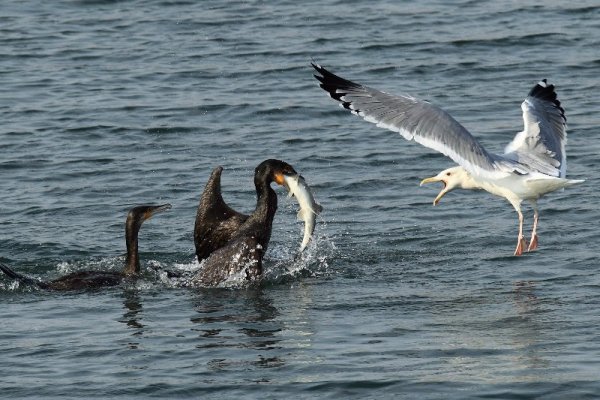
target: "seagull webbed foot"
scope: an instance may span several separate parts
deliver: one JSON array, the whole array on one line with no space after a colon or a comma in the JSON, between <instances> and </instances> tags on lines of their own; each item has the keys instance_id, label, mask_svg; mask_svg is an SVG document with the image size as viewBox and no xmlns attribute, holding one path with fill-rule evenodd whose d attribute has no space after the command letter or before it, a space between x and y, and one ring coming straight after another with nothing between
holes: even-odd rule
<instances>
[{"instance_id":1,"label":"seagull webbed foot","mask_svg":"<svg viewBox=\"0 0 600 400\"><path fill-rule=\"evenodd\" d=\"M518 239L518 241L516 249L515 248L514 256L521 256L525 250L525 249L527 246L527 244L525 238L522 236L521 235Z\"/></svg>"},{"instance_id":2,"label":"seagull webbed foot","mask_svg":"<svg viewBox=\"0 0 600 400\"><path fill-rule=\"evenodd\" d=\"M530 243L527 250L529 252L536 250L538 246L538 236L535 234L534 234L531 239Z\"/></svg>"}]
</instances>

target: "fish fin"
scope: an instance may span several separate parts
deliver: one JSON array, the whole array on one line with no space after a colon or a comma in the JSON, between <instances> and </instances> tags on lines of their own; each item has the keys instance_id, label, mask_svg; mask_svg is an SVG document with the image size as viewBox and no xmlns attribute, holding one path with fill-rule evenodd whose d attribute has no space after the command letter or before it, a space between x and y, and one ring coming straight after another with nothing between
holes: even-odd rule
<instances>
[{"instance_id":1,"label":"fish fin","mask_svg":"<svg viewBox=\"0 0 600 400\"><path fill-rule=\"evenodd\" d=\"M299 220L307 221L310 218L312 214L317 215L314 211L308 208L304 209L300 209L298 212L297 217Z\"/></svg>"},{"instance_id":2,"label":"fish fin","mask_svg":"<svg viewBox=\"0 0 600 400\"><path fill-rule=\"evenodd\" d=\"M323 209L324 208L320 205L315 203L315 210L309 209L311 208L301 209L299 210L297 216L299 220L306 220L312 215L310 214L318 215Z\"/></svg>"},{"instance_id":3,"label":"fish fin","mask_svg":"<svg viewBox=\"0 0 600 400\"><path fill-rule=\"evenodd\" d=\"M304 220L308 218L310 216L305 213L310 212L308 209L300 209L297 214L297 219L300 220Z\"/></svg>"}]
</instances>

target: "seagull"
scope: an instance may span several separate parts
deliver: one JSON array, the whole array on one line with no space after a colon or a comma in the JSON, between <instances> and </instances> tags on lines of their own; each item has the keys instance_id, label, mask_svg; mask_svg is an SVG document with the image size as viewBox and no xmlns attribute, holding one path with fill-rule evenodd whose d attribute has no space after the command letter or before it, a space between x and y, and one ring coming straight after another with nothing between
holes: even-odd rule
<instances>
[{"instance_id":1,"label":"seagull","mask_svg":"<svg viewBox=\"0 0 600 400\"><path fill-rule=\"evenodd\" d=\"M340 102L342 107L376 125L399 133L405 138L442 153L452 159L458 166L446 169L435 176L421 180L421 185L440 181L444 186L432 203L435 207L443 196L454 189L484 190L496 196L504 197L517 211L519 223L518 240L514 255L519 256L538 247L537 227L539 214L536 201L543 195L584 181L566 179L566 117L552 85L545 78L533 87L521 105L524 127L507 146L503 154L489 153L471 133L441 108L408 95L393 95L341 78L315 63L310 63L318 73L315 77L330 97ZM523 233L523 216L520 205L525 199L532 205L534 212L532 235L528 245Z\"/></svg>"}]
</instances>

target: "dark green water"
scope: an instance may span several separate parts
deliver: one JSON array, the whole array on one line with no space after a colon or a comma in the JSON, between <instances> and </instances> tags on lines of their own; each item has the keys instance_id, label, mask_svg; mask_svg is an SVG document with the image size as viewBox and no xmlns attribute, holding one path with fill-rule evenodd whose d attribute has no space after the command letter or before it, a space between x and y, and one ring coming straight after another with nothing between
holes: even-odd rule
<instances>
[{"instance_id":1,"label":"dark green water","mask_svg":"<svg viewBox=\"0 0 600 400\"><path fill-rule=\"evenodd\" d=\"M143 225L139 241L145 276L135 284L98 291L66 294L41 292L0 277L0 398L246 398L565 399L598 398L600 361L600 282L596 257L599 252L597 176L599 145L600 7L594 2L425 2L83 1L33 2L5 1L0 6L0 260L29 276L47 280L80 269L121 269L125 248L123 233L126 211L135 204L171 202L174 208ZM544 77L555 84L569 122L569 178L587 178L586 182L541 200L540 251L518 258L512 257L517 233L517 216L507 202L484 193L453 192L434 208L430 204L440 188L418 186L420 180L452 165L451 160L340 110L316 85L309 63L313 59L350 79L394 93L409 93L445 108L492 151L500 152L522 126L520 104L532 85ZM160 269L195 270L192 229L198 198L212 168L222 164L224 197L234 208L250 213L255 200L252 176L255 166L268 157L286 160L305 176L325 210L317 226L317 239L300 261L293 258L302 236L294 202L280 197L263 286L250 289L186 289L161 274ZM526 208L526 226L529 231L533 214Z\"/></svg>"}]
</instances>

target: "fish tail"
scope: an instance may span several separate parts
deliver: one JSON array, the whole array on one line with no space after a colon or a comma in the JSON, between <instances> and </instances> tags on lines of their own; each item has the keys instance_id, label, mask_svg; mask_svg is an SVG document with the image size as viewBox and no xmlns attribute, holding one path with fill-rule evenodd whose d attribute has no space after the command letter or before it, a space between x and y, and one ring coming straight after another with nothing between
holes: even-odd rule
<instances>
[{"instance_id":1,"label":"fish tail","mask_svg":"<svg viewBox=\"0 0 600 400\"><path fill-rule=\"evenodd\" d=\"M314 213L318 214L322 212L323 210L323 208L320 204L316 203L315 204L315 210L316 212Z\"/></svg>"},{"instance_id":2,"label":"fish tail","mask_svg":"<svg viewBox=\"0 0 600 400\"><path fill-rule=\"evenodd\" d=\"M305 222L303 240L300 247L300 252L301 252L306 248L312 237L312 230L308 223Z\"/></svg>"}]
</instances>

